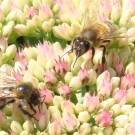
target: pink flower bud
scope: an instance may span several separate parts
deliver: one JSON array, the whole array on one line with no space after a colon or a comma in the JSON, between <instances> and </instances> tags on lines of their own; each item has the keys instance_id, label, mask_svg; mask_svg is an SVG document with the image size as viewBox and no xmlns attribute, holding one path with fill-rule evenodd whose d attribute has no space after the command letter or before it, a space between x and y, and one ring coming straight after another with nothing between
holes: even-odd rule
<instances>
[{"instance_id":1,"label":"pink flower bud","mask_svg":"<svg viewBox=\"0 0 135 135\"><path fill-rule=\"evenodd\" d=\"M62 77L66 74L65 73L69 71L69 66L67 62L66 61L59 58L60 59L56 61L55 67L54 67L57 74L61 77Z\"/></svg>"},{"instance_id":2,"label":"pink flower bud","mask_svg":"<svg viewBox=\"0 0 135 135\"><path fill-rule=\"evenodd\" d=\"M61 82L59 82L58 86L58 90L60 94L61 95L65 97L69 96L67 95L71 93L71 89L70 89L69 85L65 84Z\"/></svg>"},{"instance_id":3,"label":"pink flower bud","mask_svg":"<svg viewBox=\"0 0 135 135\"><path fill-rule=\"evenodd\" d=\"M85 68L81 68L79 72L78 71L78 75L81 79L83 84L88 82L88 70Z\"/></svg>"},{"instance_id":4,"label":"pink flower bud","mask_svg":"<svg viewBox=\"0 0 135 135\"><path fill-rule=\"evenodd\" d=\"M56 106L49 106L48 110L50 117L50 122L52 122L56 120L61 119L62 115L61 117L61 113L58 107Z\"/></svg>"},{"instance_id":5,"label":"pink flower bud","mask_svg":"<svg viewBox=\"0 0 135 135\"><path fill-rule=\"evenodd\" d=\"M54 26L52 29L55 36L58 37L63 38L70 41L71 40L73 39L74 33L70 26L68 24L64 23L63 24L58 26Z\"/></svg>"},{"instance_id":6,"label":"pink flower bud","mask_svg":"<svg viewBox=\"0 0 135 135\"><path fill-rule=\"evenodd\" d=\"M131 122L133 123L130 123L127 129L127 132L132 135L134 135L135 131L135 122Z\"/></svg>"},{"instance_id":7,"label":"pink flower bud","mask_svg":"<svg viewBox=\"0 0 135 135\"><path fill-rule=\"evenodd\" d=\"M40 91L41 97L44 97L44 102L47 103L52 103L53 98L54 94L53 93L50 89L45 88L41 90Z\"/></svg>"},{"instance_id":8,"label":"pink flower bud","mask_svg":"<svg viewBox=\"0 0 135 135\"><path fill-rule=\"evenodd\" d=\"M106 110L102 110L99 112L98 113L95 118L95 120L98 124L100 127L106 127L111 125L113 121L112 120L112 114L108 111L105 109Z\"/></svg>"},{"instance_id":9,"label":"pink flower bud","mask_svg":"<svg viewBox=\"0 0 135 135\"><path fill-rule=\"evenodd\" d=\"M45 71L45 75L44 76L46 84L47 83L53 84L57 81L56 80L55 74L53 70L49 69L50 70Z\"/></svg>"},{"instance_id":10,"label":"pink flower bud","mask_svg":"<svg viewBox=\"0 0 135 135\"><path fill-rule=\"evenodd\" d=\"M38 107L37 106L36 111L35 118L39 121L35 121L35 123L37 127L39 130L43 130L48 126L49 120L50 115L49 114L45 103L41 104L40 108L41 106L40 111Z\"/></svg>"},{"instance_id":11,"label":"pink flower bud","mask_svg":"<svg viewBox=\"0 0 135 135\"><path fill-rule=\"evenodd\" d=\"M114 0L116 1L112 1L112 9L113 9L111 13L111 21L112 19L115 23L116 22L120 19L121 15L121 9L122 11L121 6L121 4L119 0Z\"/></svg>"},{"instance_id":12,"label":"pink flower bud","mask_svg":"<svg viewBox=\"0 0 135 135\"><path fill-rule=\"evenodd\" d=\"M80 133L84 135L89 135L91 130L91 125L88 123L85 123L81 124L81 126L79 128Z\"/></svg>"},{"instance_id":13,"label":"pink flower bud","mask_svg":"<svg viewBox=\"0 0 135 135\"><path fill-rule=\"evenodd\" d=\"M37 15L37 11L36 8L32 7L26 7L26 17L30 19L34 16Z\"/></svg>"},{"instance_id":14,"label":"pink flower bud","mask_svg":"<svg viewBox=\"0 0 135 135\"><path fill-rule=\"evenodd\" d=\"M85 94L85 95L83 104L87 111L88 110L90 112L92 112L98 108L99 102L99 97L97 96L92 95L94 96L92 96L88 93Z\"/></svg>"},{"instance_id":15,"label":"pink flower bud","mask_svg":"<svg viewBox=\"0 0 135 135\"><path fill-rule=\"evenodd\" d=\"M67 112L73 114L74 112L74 104L72 102L68 101L64 100L66 101L63 101L62 105L61 103L61 108L63 112Z\"/></svg>"},{"instance_id":16,"label":"pink flower bud","mask_svg":"<svg viewBox=\"0 0 135 135\"><path fill-rule=\"evenodd\" d=\"M135 76L127 73L121 80L120 88L123 89L127 89L135 86Z\"/></svg>"},{"instance_id":17,"label":"pink flower bud","mask_svg":"<svg viewBox=\"0 0 135 135\"><path fill-rule=\"evenodd\" d=\"M39 14L40 18L44 21L45 20L47 20L53 16L53 14L48 4L47 3L44 5L39 5Z\"/></svg>"},{"instance_id":18,"label":"pink flower bud","mask_svg":"<svg viewBox=\"0 0 135 135\"><path fill-rule=\"evenodd\" d=\"M112 82L110 80L110 75L108 71L106 71L102 73L97 79L97 92L98 94L101 98L105 97L105 98L110 96L112 89Z\"/></svg>"},{"instance_id":19,"label":"pink flower bud","mask_svg":"<svg viewBox=\"0 0 135 135\"><path fill-rule=\"evenodd\" d=\"M114 98L115 102L121 104L125 104L127 100L126 97L127 99L127 91L122 89L116 88L113 93L112 97Z\"/></svg>"},{"instance_id":20,"label":"pink flower bud","mask_svg":"<svg viewBox=\"0 0 135 135\"><path fill-rule=\"evenodd\" d=\"M62 134L62 128L60 120L56 120L54 121L48 125L48 133L51 135L58 135Z\"/></svg>"},{"instance_id":21,"label":"pink flower bud","mask_svg":"<svg viewBox=\"0 0 135 135\"><path fill-rule=\"evenodd\" d=\"M74 114L64 113L63 116L63 120L62 118L63 124L63 128L65 128L65 130L69 131L67 132L75 131L75 129L77 129L79 127L80 123Z\"/></svg>"}]
</instances>

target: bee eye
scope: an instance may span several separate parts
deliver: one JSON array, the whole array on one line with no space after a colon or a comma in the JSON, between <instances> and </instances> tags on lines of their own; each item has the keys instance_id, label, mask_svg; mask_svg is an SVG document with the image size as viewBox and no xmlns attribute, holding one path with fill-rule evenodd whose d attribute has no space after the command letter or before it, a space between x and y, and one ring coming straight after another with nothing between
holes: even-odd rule
<instances>
[{"instance_id":1,"label":"bee eye","mask_svg":"<svg viewBox=\"0 0 135 135\"><path fill-rule=\"evenodd\" d=\"M84 42L80 42L80 45L84 45Z\"/></svg>"},{"instance_id":2,"label":"bee eye","mask_svg":"<svg viewBox=\"0 0 135 135\"><path fill-rule=\"evenodd\" d=\"M29 87L25 85L20 85L22 86L18 86L17 89L18 90L23 92L28 90L29 88Z\"/></svg>"},{"instance_id":3,"label":"bee eye","mask_svg":"<svg viewBox=\"0 0 135 135\"><path fill-rule=\"evenodd\" d=\"M74 40L75 43L79 43L80 42L80 38L78 37L77 36Z\"/></svg>"}]
</instances>

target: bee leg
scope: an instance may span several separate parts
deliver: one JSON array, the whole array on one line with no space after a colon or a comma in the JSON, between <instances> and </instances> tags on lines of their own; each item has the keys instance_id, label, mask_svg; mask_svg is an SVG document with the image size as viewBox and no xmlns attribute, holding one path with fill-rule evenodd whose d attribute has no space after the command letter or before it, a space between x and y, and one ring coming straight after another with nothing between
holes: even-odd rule
<instances>
[{"instance_id":1,"label":"bee leg","mask_svg":"<svg viewBox=\"0 0 135 135\"><path fill-rule=\"evenodd\" d=\"M103 48L103 52L102 59L102 64L105 64L106 60L105 59L106 47L104 46L100 46L100 48Z\"/></svg>"},{"instance_id":2,"label":"bee leg","mask_svg":"<svg viewBox=\"0 0 135 135\"><path fill-rule=\"evenodd\" d=\"M95 56L95 48L93 47L91 47L92 53L92 63L94 66L93 60L94 54Z\"/></svg>"},{"instance_id":3,"label":"bee leg","mask_svg":"<svg viewBox=\"0 0 135 135\"><path fill-rule=\"evenodd\" d=\"M28 103L33 112L36 113L36 111L32 105L31 103Z\"/></svg>"},{"instance_id":4,"label":"bee leg","mask_svg":"<svg viewBox=\"0 0 135 135\"><path fill-rule=\"evenodd\" d=\"M1 100L0 103L1 101L0 105L0 109L2 109L7 105L11 103L15 102L15 99L12 99L8 101Z\"/></svg>"},{"instance_id":5,"label":"bee leg","mask_svg":"<svg viewBox=\"0 0 135 135\"><path fill-rule=\"evenodd\" d=\"M34 116L34 114L30 114L27 110L23 109L22 105L20 104L19 103L18 107L24 114L30 116L28 117L33 118L37 121L38 121Z\"/></svg>"}]
</instances>

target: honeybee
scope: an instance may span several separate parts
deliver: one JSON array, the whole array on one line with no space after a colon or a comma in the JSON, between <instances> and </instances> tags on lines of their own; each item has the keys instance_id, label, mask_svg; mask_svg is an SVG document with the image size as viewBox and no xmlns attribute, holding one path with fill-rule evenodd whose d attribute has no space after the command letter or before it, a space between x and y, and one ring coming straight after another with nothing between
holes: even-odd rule
<instances>
[{"instance_id":1,"label":"honeybee","mask_svg":"<svg viewBox=\"0 0 135 135\"><path fill-rule=\"evenodd\" d=\"M73 68L78 58L79 57L86 53L87 51L91 49L92 51L92 61L95 53L95 49L96 47L100 47L103 48L102 62L104 65L105 61L106 46L109 45L112 40L112 39L116 38L120 38L120 36L118 34L118 28L113 22L109 21L102 21L100 22L92 23L88 25L84 26L83 30L75 37L71 43L72 46L70 50L63 55L63 57L66 53L70 53L74 51L75 51L76 59L73 65Z\"/></svg>"},{"instance_id":2,"label":"honeybee","mask_svg":"<svg viewBox=\"0 0 135 135\"><path fill-rule=\"evenodd\" d=\"M24 82L18 81L12 77L7 75L6 73L2 72L0 72L1 79L0 84L0 109L2 109L7 105L11 103L18 102L18 107L24 114L29 116L31 118L35 118L33 119L37 120L34 116L34 114L36 113L36 109L35 111L34 106L38 105L38 108L41 102L40 99L41 99L40 94L37 88L34 87L32 83L28 82ZM33 114L32 114L25 109L24 110L24 106L25 105L21 104L25 102L28 105L33 112Z\"/></svg>"}]
</instances>

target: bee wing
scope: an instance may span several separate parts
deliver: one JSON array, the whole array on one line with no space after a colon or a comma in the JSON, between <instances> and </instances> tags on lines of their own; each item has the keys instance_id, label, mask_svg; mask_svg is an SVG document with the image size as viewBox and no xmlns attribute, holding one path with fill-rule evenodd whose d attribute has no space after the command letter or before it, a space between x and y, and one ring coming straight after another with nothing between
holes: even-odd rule
<instances>
[{"instance_id":1,"label":"bee wing","mask_svg":"<svg viewBox=\"0 0 135 135\"><path fill-rule=\"evenodd\" d=\"M12 91L16 86L17 81L12 77L3 72L0 71L0 96L5 97L15 97L15 96Z\"/></svg>"},{"instance_id":2,"label":"bee wing","mask_svg":"<svg viewBox=\"0 0 135 135\"><path fill-rule=\"evenodd\" d=\"M16 80L16 79L8 75L4 72L0 71L0 79L4 81L4 80L10 82L15 82Z\"/></svg>"}]
</instances>

